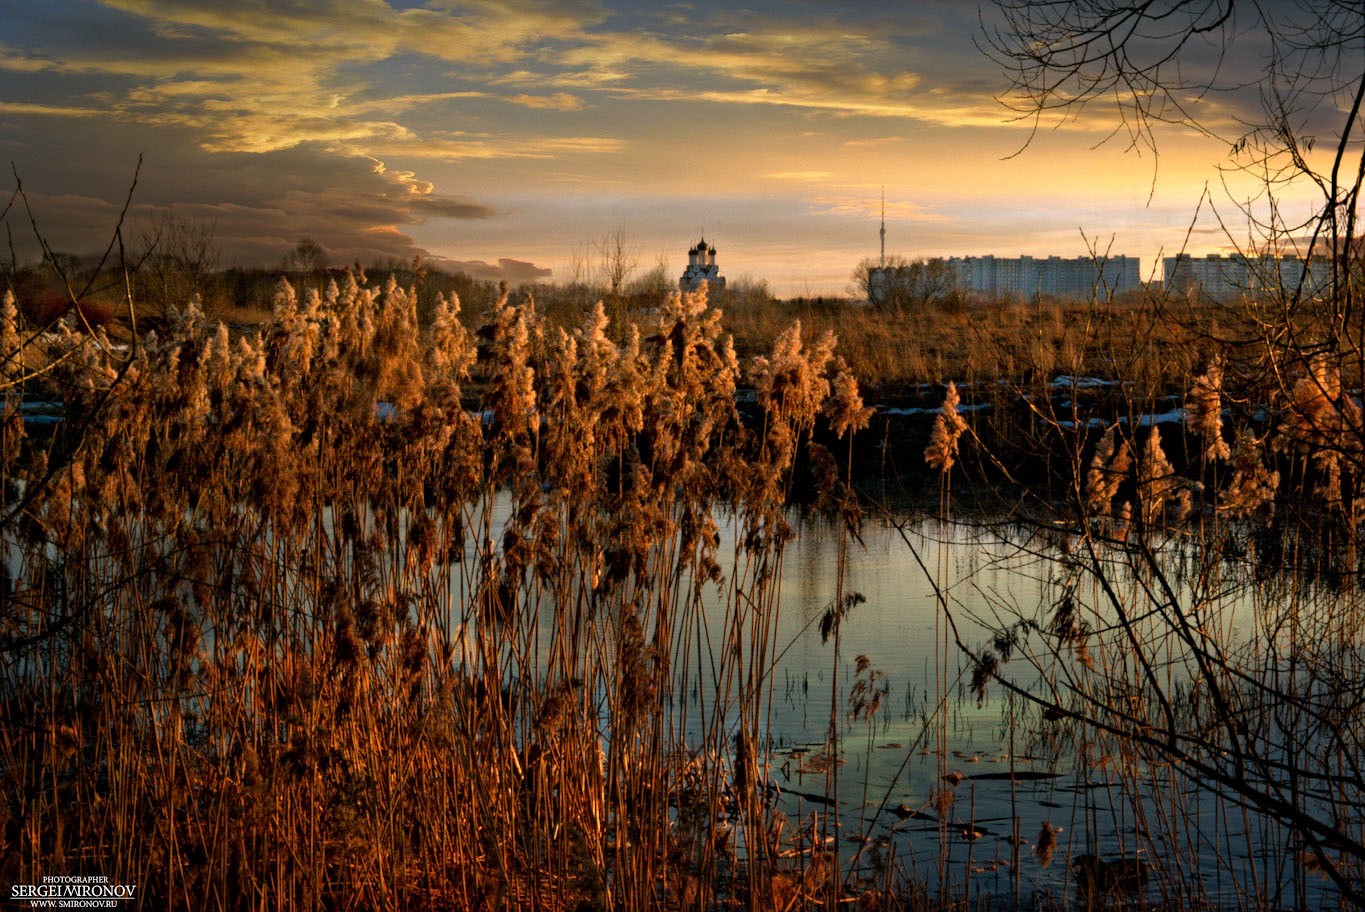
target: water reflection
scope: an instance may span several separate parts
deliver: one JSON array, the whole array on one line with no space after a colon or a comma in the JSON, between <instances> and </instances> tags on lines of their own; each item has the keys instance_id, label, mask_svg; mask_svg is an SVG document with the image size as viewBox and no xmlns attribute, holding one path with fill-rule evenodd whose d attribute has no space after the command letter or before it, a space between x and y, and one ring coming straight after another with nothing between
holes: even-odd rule
<instances>
[{"instance_id":1,"label":"water reflection","mask_svg":"<svg viewBox=\"0 0 1365 912\"><path fill-rule=\"evenodd\" d=\"M866 597L842 623L839 656L819 632L819 620L834 599L840 558L838 528L804 520L785 557L771 728L770 782L783 808L817 825L837 787L841 857L866 871L893 860L930 884L964 898L1049 896L1058 899L1099 883L1116 894L1133 890L1237 905L1255 896L1274 905L1333 905L1336 893L1324 878L1307 877L1293 855L1293 841L1281 826L1178 771L1045 715L993 686L979 702L970 691L971 666L945 627L939 592L949 601L960 639L973 647L989 642L992 631L1023 618L1041 630L1059 593L1076 584L1059 560L1024 529L1009 534L926 520L906 526L872 522L863 530L864 546L848 550L843 586ZM1225 643L1256 649L1255 620L1265 609L1253 591L1190 573L1176 600L1187 607L1210 603L1202 587L1221 588L1219 614L1207 616ZM872 719L856 717L852 707L859 657L884 676L885 696ZM1172 693L1196 689L1184 676L1177 643L1162 642L1156 620L1146 621L1151 655L1161 657ZM838 725L840 764L830 767L831 706Z\"/></svg>"},{"instance_id":2,"label":"water reflection","mask_svg":"<svg viewBox=\"0 0 1365 912\"><path fill-rule=\"evenodd\" d=\"M977 649L1002 629L1022 622L1030 636L1019 649L1043 648L1060 599L1090 600L1091 623L1104 623L1102 589L1062 556L1076 544L1066 531L935 522L867 522L859 544L842 551L838 526L792 514L797 534L786 546L775 603L739 608L729 583L708 587L696 617L681 613L668 729L693 746L731 744L739 754L737 715L753 704L732 692L749 682L719 680L718 650L752 648L751 633L727 640L737 610L772 611L774 653L736 664L761 669L762 789L809 846L829 839L849 877L873 881L887 865L957 899L1074 899L1080 888L1215 905L1328 906L1339 901L1330 882L1307 874L1296 843L1279 823L1122 738L1106 738L992 684L979 697L971 691L972 665L955 640ZM1173 589L1161 610L1187 612L1223 648L1273 655L1276 639L1259 636L1289 595L1279 586L1249 587L1205 560L1196 543L1173 540L1163 547ZM1169 619L1149 605L1131 627L1147 661L1159 667L1165 692L1193 707L1201 682L1188 665L1187 645L1168 635ZM1130 640L1101 636L1063 658L1113 672L1104 699L1132 700ZM1112 558L1106 581L1139 608L1154 582L1147 569ZM1042 656L1036 669L1017 658L1008 673L1015 684L1037 694L1053 692L1037 675L1070 673ZM735 523L719 515L720 555L731 555L724 576L747 573ZM862 597L838 626L838 642L821 634L821 622L831 605L852 592ZM541 668L548 667L555 626L553 610L540 613ZM1298 588L1295 598L1332 607L1330 593ZM1341 612L1317 610L1328 626L1344 627ZM1261 752L1274 752L1276 734L1266 731ZM603 711L601 737L610 740L611 715ZM498 507L492 527L500 529L508 514ZM946 624L945 600L956 627Z\"/></svg>"}]
</instances>

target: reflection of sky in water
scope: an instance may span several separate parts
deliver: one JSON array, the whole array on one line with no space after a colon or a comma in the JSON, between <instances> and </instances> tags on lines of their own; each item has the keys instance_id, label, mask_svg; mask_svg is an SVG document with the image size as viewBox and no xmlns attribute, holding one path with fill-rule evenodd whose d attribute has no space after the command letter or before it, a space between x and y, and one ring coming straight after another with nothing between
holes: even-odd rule
<instances>
[{"instance_id":1,"label":"reflection of sky in water","mask_svg":"<svg viewBox=\"0 0 1365 912\"><path fill-rule=\"evenodd\" d=\"M947 754L941 764L937 754L938 726L930 717L940 698L934 674L944 636L934 586L896 529L870 523L864 530L864 547L850 547L845 586L868 600L854 608L842 627L839 703L844 740L840 787L846 857L857 851L859 837L893 841L904 865L935 882L942 848L950 882L957 883L970 871L975 890L1006 893L1013 889L1013 817L1020 817L1022 887L1029 891L1033 882L1059 893L1060 861L1045 870L1028 858L1028 844L1046 817L1070 832L1058 811L1074 802L1052 778L1021 781L1011 790L1007 777L1014 771L1050 772L1051 766L1026 759L1026 731L1015 731L1015 754L1011 758L1006 701L997 697L978 705L968 693L970 672L956 647L946 651ZM821 643L817 620L831 601L838 558L837 529L807 523L787 551L780 638L793 644L779 666L773 734L777 744L771 775L779 788L823 795L826 775L801 771L823 744L828 728L834 643ZM931 573L947 553L946 572L937 582L948 587L964 640L978 643L984 633L966 617L991 615L983 592L1015 590L1014 598L1029 610L1042 591L1022 560L1008 560L1013 548L938 525L909 527L907 537ZM848 702L857 655L865 655L886 677L887 695L872 724L848 719ZM951 822L903 815L905 808L932 815L932 794L941 787L954 794ZM964 778L955 787L939 779L961 773Z\"/></svg>"},{"instance_id":2,"label":"reflection of sky in water","mask_svg":"<svg viewBox=\"0 0 1365 912\"><path fill-rule=\"evenodd\" d=\"M869 520L863 531L864 545L849 548L844 589L866 597L844 621L837 667L833 642L821 642L819 619L835 597L840 540L837 527L793 518L798 533L786 548L774 639L779 656L767 680L772 700L763 725L770 739L766 782L780 791L779 805L804 828L825 811L832 784L819 761L829 728L831 699L837 700L844 763L838 768L843 864L858 856L865 867L893 846L898 865L935 886L942 876L957 894L969 883L972 898L1045 892L1055 898L1074 896L1066 859L1081 854L1146 859L1155 865L1149 897L1157 897L1165 870L1171 884L1201 883L1208 899L1230 906L1253 884L1274 908L1294 905L1292 882L1297 872L1283 832L1168 771L1106 757L1097 744L1068 740L1061 726L1040 721L1036 711L1011 716L1008 698L994 685L980 707L969 691L970 670L956 645L945 646L933 584L925 573L942 573L962 640L975 647L987 640L986 628L972 619L1041 619L1054 597L1048 582L1055 565L999 535L931 522L912 524L904 532ZM736 730L733 717L715 719L715 650L722 648L728 610L712 588L702 622L683 620L688 647L676 646L674 673L682 679L668 725L696 745L715 724L724 724L726 745ZM886 695L872 723L849 719L849 695L859 654L885 675ZM945 748L939 755L935 664L946 655ZM1045 820L1058 829L1055 859L1045 868L1031 850ZM946 821L907 815L908 810L933 815L932 794L944 788L955 798ZM1305 898L1312 907L1335 902L1326 880L1310 878ZM1232 604L1222 620L1232 628L1245 624L1244 605ZM721 522L721 554L733 554L734 529ZM508 516L505 500L495 506L494 535ZM548 648L550 612L542 613L542 646ZM1136 803L1131 797L1133 782L1149 776Z\"/></svg>"},{"instance_id":3,"label":"reflection of sky in water","mask_svg":"<svg viewBox=\"0 0 1365 912\"><path fill-rule=\"evenodd\" d=\"M970 671L956 645L947 646L946 754L939 760L936 723L927 719L938 699L934 662L944 654L934 587L913 551L947 588L962 640L975 648L988 638L974 618L1037 617L1052 601L1047 581L1053 566L997 536L931 522L908 526L904 538L894 527L869 522L863 533L865 547L849 548L844 590L865 596L844 622L838 673L844 761L839 771L844 859L852 858L863 838L884 849L890 839L902 864L936 884L942 858L949 884L971 883L972 894L1008 895L1018 886L1026 893L1075 894L1066 871L1067 856L1138 857L1166 867L1174 881L1199 881L1211 899L1231 903L1255 882L1274 906L1292 905L1295 869L1282 832L1166 770L1133 766L1121 777L1121 758L1107 757L1096 744L1058 740L1059 728L1027 712L1011 727L1008 698L994 686L980 707L969 691ZM771 782L785 792L785 807L809 815L821 807L807 797L828 795L828 779L815 762L828 732L834 643L821 643L818 619L833 599L839 552L837 527L803 522L785 557L772 721ZM858 654L886 675L887 695L872 725L849 719L848 700ZM902 815L905 809L929 811L933 792L943 786L955 795L950 824ZM1059 829L1055 861L1045 868L1030 850L1045 820ZM1305 895L1311 905L1333 901L1326 881L1311 877ZM1154 783L1134 805L1123 784L1145 776ZM1225 622L1237 626L1245 606L1233 605ZM1017 859L1012 848L1016 832L1021 841ZM1151 890L1156 896L1160 873L1154 873Z\"/></svg>"},{"instance_id":4,"label":"reflection of sky in water","mask_svg":"<svg viewBox=\"0 0 1365 912\"><path fill-rule=\"evenodd\" d=\"M1145 858L1154 865L1152 896L1164 877L1169 884L1202 883L1208 898L1231 907L1253 889L1272 907L1331 905L1336 899L1327 880L1303 875L1281 829L1173 771L1105 755L1081 733L1069 741L1061 727L1027 711L1016 714L997 685L980 705L968 691L969 669L943 629L932 573L947 590L960 636L971 647L987 640L987 627L972 620L1042 619L1055 596L1049 581L1057 569L1044 548L1023 548L1021 539L927 521L897 528L870 520L848 552L844 589L864 596L842 624L840 654L820 637L820 617L835 598L841 538L837 526L793 518L797 533L786 547L774 637L778 657L764 683L772 698L762 726L770 738L765 781L780 794L779 805L806 826L834 792L818 760L826 742L832 704L836 707L844 763L838 767L841 851L845 864L863 847L862 862L893 847L899 865L933 885L943 876L956 889L969 882L974 896L1070 892L1065 859L1082 853ZM709 742L729 745L735 720L714 718L716 650L722 647L727 608L720 600L724 587L709 587L704 615L680 620L690 643L672 669L682 682L667 721L694 746L708 725L721 724L727 736ZM1349 604L1327 589L1260 579L1253 589L1213 579L1231 595L1214 599L1215 611L1198 619L1218 627L1221 643L1266 647L1254 637L1256 612L1278 612L1289 597L1324 624L1358 623ZM452 568L449 588L434 587L448 602L462 650L471 649L472 614L467 610L484 530L466 525L465 561ZM859 655L885 676L886 695L872 723L849 718L849 698ZM541 675L549 666L556 610L544 604L529 655ZM1045 868L1030 850L1045 820L1059 830L1056 859ZM488 531L496 541L510 517L510 499L500 494L490 507ZM947 821L935 821L934 793L943 789L955 796ZM21 572L14 543L0 539L0 556L13 578ZM722 520L720 552L734 554L734 529ZM1359 679L1360 656L1339 666ZM941 660L948 673L941 691L934 673ZM609 737L610 717L604 713L602 737ZM1175 601L1192 604L1183 590ZM1131 787L1143 780L1137 801Z\"/></svg>"}]
</instances>

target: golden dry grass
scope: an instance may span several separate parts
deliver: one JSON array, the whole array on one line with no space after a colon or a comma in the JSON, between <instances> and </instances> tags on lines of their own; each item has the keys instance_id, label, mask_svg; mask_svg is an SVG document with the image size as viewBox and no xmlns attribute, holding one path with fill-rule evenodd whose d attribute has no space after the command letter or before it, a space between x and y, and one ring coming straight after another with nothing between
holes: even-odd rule
<instances>
[{"instance_id":1,"label":"golden dry grass","mask_svg":"<svg viewBox=\"0 0 1365 912\"><path fill-rule=\"evenodd\" d=\"M502 298L475 321L444 297L421 316L417 294L391 283L377 289L352 281L301 297L281 284L268 322L229 329L191 306L126 348L68 321L34 342L8 299L3 314L2 539L7 561L0 630L0 822L6 835L0 877L14 883L91 870L141 886L148 905L221 909L349 907L513 908L812 907L859 900L883 908L922 902L923 886L896 878L863 884L767 799L764 745L789 496L804 456L821 471L822 505L855 534L860 510L829 454L811 444L816 429L845 438L868 420L855 375L871 376L888 393L926 382L1003 380L1017 390L1061 373L1124 379L1133 398L1184 387L1210 340L1155 306L1001 306L900 315L761 302L725 317L692 295L641 310L641 327L611 327L601 306L571 313ZM1360 474L1359 417L1340 394L1359 366L1344 357L1284 367L1276 451L1304 496L1324 495L1329 514L1352 524L1362 506L1349 483ZM1094 446L1052 414L1038 413L1039 437L1062 447L1076 495L1124 530L1163 532L1174 501L1202 485L1205 464L1172 465L1155 433ZM1272 502L1281 482L1262 459L1271 443L1239 426L1236 448L1200 446L1236 471L1204 497L1212 517L1226 504ZM38 383L63 399L67 425L48 439L26 436L18 401ZM945 471L963 433L949 398L936 456ZM1081 627L1066 628L1062 645L1112 673ZM1252 338L1259 324L1222 319L1222 332ZM758 415L744 421L735 393L752 389ZM724 630L706 626L703 601L722 606ZM1200 401L1227 394L1227 370L1218 390L1207 371ZM1260 362L1234 347L1236 370ZM706 690L697 705L674 698Z\"/></svg>"},{"instance_id":2,"label":"golden dry grass","mask_svg":"<svg viewBox=\"0 0 1365 912\"><path fill-rule=\"evenodd\" d=\"M6 584L0 620L0 823L6 832L0 876L13 884L93 871L139 888L144 904L180 908L370 908L635 908L747 896L769 905L789 876L805 884L810 845L765 797L762 753L778 585L793 467L818 421L850 431L867 417L829 339L813 344L794 326L764 356L742 365L703 298L672 298L647 327L613 343L600 307L571 331L543 320L531 306L498 302L475 334L460 321L457 302L442 299L422 326L414 296L393 283L377 290L351 282L301 299L281 284L270 322L255 332L232 332L190 307L127 350L65 322L49 338L29 344L9 299L2 317L6 354L40 344L67 421L50 439L27 438L17 402L32 382L18 357L4 360L3 472ZM700 656L703 597L728 618L712 656ZM757 388L765 420L757 429L739 421L734 391L741 382ZM837 892L842 873L826 864L814 878ZM705 709L673 698L705 688ZM723 547L720 522L734 523L737 544ZM465 404L472 375L480 377L477 409Z\"/></svg>"},{"instance_id":3,"label":"golden dry grass","mask_svg":"<svg viewBox=\"0 0 1365 912\"><path fill-rule=\"evenodd\" d=\"M818 306L770 301L728 311L726 324L741 352L760 350L784 322L799 318L811 333L835 331L851 371L876 395L893 397L920 384L1002 381L1017 384L1062 374L1129 380L1148 390L1181 391L1202 356L1202 337L1218 310L1201 307L1193 313L1179 313L1168 307L1135 299L1106 304L1072 302L1032 304L1006 303L947 307L931 306L916 312L888 313L857 304Z\"/></svg>"}]
</instances>

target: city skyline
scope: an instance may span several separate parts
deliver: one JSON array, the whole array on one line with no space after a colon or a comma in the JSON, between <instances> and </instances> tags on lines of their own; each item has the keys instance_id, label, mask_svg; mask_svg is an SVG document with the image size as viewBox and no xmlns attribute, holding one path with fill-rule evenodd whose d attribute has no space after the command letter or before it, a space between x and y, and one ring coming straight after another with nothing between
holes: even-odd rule
<instances>
[{"instance_id":1,"label":"city skyline","mask_svg":"<svg viewBox=\"0 0 1365 912\"><path fill-rule=\"evenodd\" d=\"M949 3L840 5L768 2L746 6L572 2L244 2L215 7L188 0L3 0L8 34L0 40L0 143L29 195L40 229L57 250L81 253L104 248L142 156L131 212L135 225L167 213L213 227L225 265L275 265L304 236L318 241L335 263L405 261L419 254L435 265L513 281L566 281L596 241L620 229L644 272L661 262L676 279L697 237L713 242L730 282L764 278L778 295L842 293L859 261L877 258L884 191L888 253L909 257L1121 254L1140 259L1148 279L1164 255L1229 251L1242 240L1234 201L1256 189L1229 170L1230 142L1258 102L1251 90L1192 99L1206 134L1173 125L1158 130L1159 156L1116 135L1114 113L1096 104L1056 122L1021 120L998 100L1009 81L978 46L989 42L991 8ZM1225 82L1249 84L1258 64L1254 39L1243 56L1223 61ZM27 216L16 205L5 219L19 257L34 255ZM1292 214L1309 199L1288 188L1278 204Z\"/></svg>"}]
</instances>

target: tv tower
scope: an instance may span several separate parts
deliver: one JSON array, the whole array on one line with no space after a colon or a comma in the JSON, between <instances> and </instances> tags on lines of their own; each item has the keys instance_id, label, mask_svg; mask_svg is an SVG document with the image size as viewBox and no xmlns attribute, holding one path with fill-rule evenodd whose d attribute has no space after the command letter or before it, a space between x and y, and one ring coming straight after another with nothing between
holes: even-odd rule
<instances>
[{"instance_id":1,"label":"tv tower","mask_svg":"<svg viewBox=\"0 0 1365 912\"><path fill-rule=\"evenodd\" d=\"M880 267L884 270L886 266L886 256L885 243L886 237L885 214L885 194L883 185L881 193L881 215L880 238Z\"/></svg>"}]
</instances>

